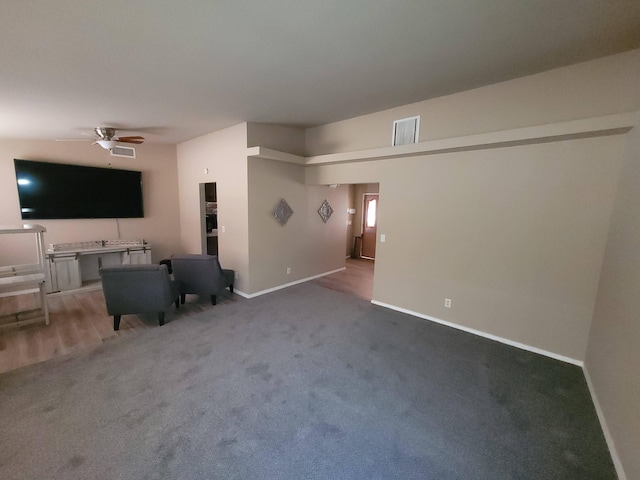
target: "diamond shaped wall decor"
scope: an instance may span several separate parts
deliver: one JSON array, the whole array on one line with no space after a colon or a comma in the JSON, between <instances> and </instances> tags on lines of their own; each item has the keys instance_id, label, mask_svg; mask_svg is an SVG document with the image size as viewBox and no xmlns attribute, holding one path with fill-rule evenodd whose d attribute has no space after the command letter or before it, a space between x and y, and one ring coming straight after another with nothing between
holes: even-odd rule
<instances>
[{"instance_id":1,"label":"diamond shaped wall decor","mask_svg":"<svg viewBox=\"0 0 640 480\"><path fill-rule=\"evenodd\" d=\"M327 200L325 199L321 205L318 211L318 213L322 219L324 223L327 223L334 211Z\"/></svg>"},{"instance_id":2,"label":"diamond shaped wall decor","mask_svg":"<svg viewBox=\"0 0 640 480\"><path fill-rule=\"evenodd\" d=\"M273 214L277 221L283 226L286 224L294 212L288 204L285 199L281 199L278 205L274 208Z\"/></svg>"}]
</instances>

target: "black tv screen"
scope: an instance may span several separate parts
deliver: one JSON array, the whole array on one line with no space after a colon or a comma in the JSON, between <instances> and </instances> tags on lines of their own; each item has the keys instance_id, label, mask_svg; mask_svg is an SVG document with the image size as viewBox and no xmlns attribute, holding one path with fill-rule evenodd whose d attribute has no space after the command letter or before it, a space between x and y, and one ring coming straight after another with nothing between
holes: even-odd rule
<instances>
[{"instance_id":1,"label":"black tv screen","mask_svg":"<svg viewBox=\"0 0 640 480\"><path fill-rule=\"evenodd\" d=\"M15 168L22 219L71 219L94 218L143 218L143 209L141 172L135 171L34 161L14 159Z\"/></svg>"}]
</instances>

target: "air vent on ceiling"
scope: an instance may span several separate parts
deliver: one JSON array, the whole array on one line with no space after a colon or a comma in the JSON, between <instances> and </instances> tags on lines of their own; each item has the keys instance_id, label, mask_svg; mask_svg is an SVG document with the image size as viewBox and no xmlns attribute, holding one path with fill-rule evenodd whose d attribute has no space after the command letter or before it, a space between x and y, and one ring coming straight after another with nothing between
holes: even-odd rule
<instances>
[{"instance_id":1,"label":"air vent on ceiling","mask_svg":"<svg viewBox=\"0 0 640 480\"><path fill-rule=\"evenodd\" d=\"M393 146L417 143L419 135L420 116L413 117L397 120L393 124L393 131L392 144Z\"/></svg>"},{"instance_id":2,"label":"air vent on ceiling","mask_svg":"<svg viewBox=\"0 0 640 480\"><path fill-rule=\"evenodd\" d=\"M135 148L117 145L111 149L110 152L112 156L115 156L131 158L136 158Z\"/></svg>"}]
</instances>

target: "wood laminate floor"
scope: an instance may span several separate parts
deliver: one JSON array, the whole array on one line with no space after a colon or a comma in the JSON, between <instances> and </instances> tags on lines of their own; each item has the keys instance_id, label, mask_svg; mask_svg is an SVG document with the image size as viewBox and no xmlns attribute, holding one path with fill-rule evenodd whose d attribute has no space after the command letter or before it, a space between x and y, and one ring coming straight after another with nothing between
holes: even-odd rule
<instances>
[{"instance_id":1,"label":"wood laminate floor","mask_svg":"<svg viewBox=\"0 0 640 480\"><path fill-rule=\"evenodd\" d=\"M148 328L157 327L157 315L123 315L119 331L113 331L113 317L107 315L103 293L101 289L74 293L47 295L47 301L50 318L50 324L39 323L20 327L6 326L0 329L0 373L47 360L57 356L69 354L108 341L112 341ZM0 298L0 316L38 307L37 293L17 296ZM208 299L188 295L186 304L181 306L179 310L171 307L167 314L167 322L178 317L214 308L208 303ZM233 301L233 296L227 297L222 301Z\"/></svg>"},{"instance_id":2,"label":"wood laminate floor","mask_svg":"<svg viewBox=\"0 0 640 480\"><path fill-rule=\"evenodd\" d=\"M356 259L348 258L346 261L346 270L320 278L314 281L327 288L351 294L368 300L372 299L374 269L374 261L366 259Z\"/></svg>"},{"instance_id":3,"label":"wood laminate floor","mask_svg":"<svg viewBox=\"0 0 640 480\"><path fill-rule=\"evenodd\" d=\"M47 299L50 315L50 322L48 326L42 323L19 327L11 326L0 328L0 373L68 354L109 341L114 341L124 336L130 335L145 329L157 327L157 315L123 315L119 331L113 331L113 318L107 315L103 291L99 289L72 293L47 295ZM352 294L368 300L372 299L374 262L366 259L346 259L346 270L314 280L324 287ZM36 293L24 295L0 298L0 316L38 307L38 298ZM203 311L213 308L207 299L189 295L186 304L181 306L179 310L171 308L167 314L167 322L182 316ZM236 296L218 298L222 301L235 301Z\"/></svg>"}]
</instances>

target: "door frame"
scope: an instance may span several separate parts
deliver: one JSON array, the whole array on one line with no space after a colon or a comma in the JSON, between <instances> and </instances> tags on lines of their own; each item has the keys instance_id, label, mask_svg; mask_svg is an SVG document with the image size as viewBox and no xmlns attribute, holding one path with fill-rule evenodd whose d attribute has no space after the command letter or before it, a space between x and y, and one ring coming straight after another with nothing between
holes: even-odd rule
<instances>
[{"instance_id":1,"label":"door frame","mask_svg":"<svg viewBox=\"0 0 640 480\"><path fill-rule=\"evenodd\" d=\"M376 195L378 198L378 206L379 204L379 200L380 192L363 192L361 200L361 215L360 234L361 238L360 247L360 258L368 259L375 261L375 257L367 257L362 255L363 247L364 234L365 224L365 195ZM376 234L375 238L376 246L376 253L377 251L377 234L378 218L379 210L377 205L376 207Z\"/></svg>"}]
</instances>

